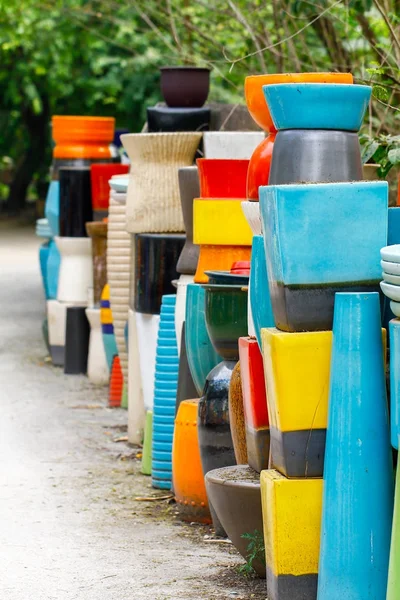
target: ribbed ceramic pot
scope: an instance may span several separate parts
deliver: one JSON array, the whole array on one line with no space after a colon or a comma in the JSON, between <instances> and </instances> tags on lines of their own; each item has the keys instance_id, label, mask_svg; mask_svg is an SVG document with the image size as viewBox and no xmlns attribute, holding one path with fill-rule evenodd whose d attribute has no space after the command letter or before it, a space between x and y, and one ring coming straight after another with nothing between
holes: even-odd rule
<instances>
[{"instance_id":1,"label":"ribbed ceramic pot","mask_svg":"<svg viewBox=\"0 0 400 600\"><path fill-rule=\"evenodd\" d=\"M171 281L179 278L176 269L177 262L185 241L185 234L145 234L135 234L135 258L134 269L135 279L131 306L138 312L150 314L159 314L163 295L175 293L175 289Z\"/></svg>"},{"instance_id":2,"label":"ribbed ceramic pot","mask_svg":"<svg viewBox=\"0 0 400 600\"><path fill-rule=\"evenodd\" d=\"M94 305L99 306L102 292L107 282L107 230L108 226L107 223L99 222L88 222L86 225L86 230L88 235L92 241L93 282L93 287Z\"/></svg>"},{"instance_id":3,"label":"ribbed ceramic pot","mask_svg":"<svg viewBox=\"0 0 400 600\"><path fill-rule=\"evenodd\" d=\"M227 535L242 556L248 561L249 555L249 536L263 537L263 523L259 474L247 465L238 465L213 470L208 472L205 477L207 493L210 501ZM251 564L259 577L265 578L266 572L264 558L258 555Z\"/></svg>"},{"instance_id":4,"label":"ribbed ceramic pot","mask_svg":"<svg viewBox=\"0 0 400 600\"><path fill-rule=\"evenodd\" d=\"M264 140L265 136L264 132L248 131L212 131L203 133L204 157L208 159L250 159L257 146Z\"/></svg>"},{"instance_id":5,"label":"ribbed ceramic pot","mask_svg":"<svg viewBox=\"0 0 400 600\"><path fill-rule=\"evenodd\" d=\"M325 600L341 597L351 599L370 598L385 600L386 594L393 506L393 468L390 443L379 299L378 294L336 294L333 334L328 422L325 457L321 541L318 586L318 600Z\"/></svg>"},{"instance_id":6,"label":"ribbed ceramic pot","mask_svg":"<svg viewBox=\"0 0 400 600\"><path fill-rule=\"evenodd\" d=\"M56 237L55 241L61 257L60 262L57 295L58 302L67 302L73 304L87 304L89 292L93 287L93 277L92 260L91 239L86 237L82 238L74 237Z\"/></svg>"},{"instance_id":7,"label":"ribbed ceramic pot","mask_svg":"<svg viewBox=\"0 0 400 600\"><path fill-rule=\"evenodd\" d=\"M126 193L110 192L107 240L107 273L110 290L110 302L113 315L114 330L120 361L125 383L128 383L128 359L124 335L124 329L128 319L130 279L131 273L131 237L126 230Z\"/></svg>"},{"instance_id":8,"label":"ribbed ceramic pot","mask_svg":"<svg viewBox=\"0 0 400 600\"><path fill-rule=\"evenodd\" d=\"M147 121L149 133L170 132L202 132L209 129L211 112L209 108L174 108L162 106L147 107Z\"/></svg>"},{"instance_id":9,"label":"ribbed ceramic pot","mask_svg":"<svg viewBox=\"0 0 400 600\"><path fill-rule=\"evenodd\" d=\"M93 384L100 385L106 385L109 380L109 370L103 343L102 334L100 308L86 308L86 316L90 325L90 332L88 356L87 374L89 379Z\"/></svg>"},{"instance_id":10,"label":"ribbed ceramic pot","mask_svg":"<svg viewBox=\"0 0 400 600\"><path fill-rule=\"evenodd\" d=\"M184 231L177 173L177 168L191 165L202 137L202 133L190 132L158 133L129 134L121 136L122 143L132 163L129 182L127 206L127 230L132 233L175 232L180 232Z\"/></svg>"},{"instance_id":11,"label":"ribbed ceramic pot","mask_svg":"<svg viewBox=\"0 0 400 600\"><path fill-rule=\"evenodd\" d=\"M281 130L276 134L269 177L269 185L300 183L312 183L358 181L363 179L363 173L359 139L357 133L343 131L321 130L303 130Z\"/></svg>"},{"instance_id":12,"label":"ribbed ceramic pot","mask_svg":"<svg viewBox=\"0 0 400 600\"><path fill-rule=\"evenodd\" d=\"M52 233L53 237L59 235L60 204L60 186L59 181L51 181L48 188L45 205L45 216L48 220Z\"/></svg>"},{"instance_id":13,"label":"ribbed ceramic pot","mask_svg":"<svg viewBox=\"0 0 400 600\"><path fill-rule=\"evenodd\" d=\"M85 167L78 168L64 167L59 170L59 195L60 201L59 226L60 236L71 237L86 237L85 223L93 220L93 216L91 198L91 190L90 169Z\"/></svg>"},{"instance_id":14,"label":"ribbed ceramic pot","mask_svg":"<svg viewBox=\"0 0 400 600\"><path fill-rule=\"evenodd\" d=\"M192 166L188 167L183 167L178 170L178 177L182 211L186 235L186 240L177 264L177 272L183 274L195 274L198 262L200 247L193 243L193 200L200 195L199 179L197 166Z\"/></svg>"},{"instance_id":15,"label":"ribbed ceramic pot","mask_svg":"<svg viewBox=\"0 0 400 600\"><path fill-rule=\"evenodd\" d=\"M255 332L260 350L262 350L261 333L261 328L275 327L274 317L273 313L269 288L267 266L265 253L264 240L261 235L254 235L253 239L251 265L249 286L251 309Z\"/></svg>"},{"instance_id":16,"label":"ribbed ceramic pot","mask_svg":"<svg viewBox=\"0 0 400 600\"><path fill-rule=\"evenodd\" d=\"M141 359L150 357L146 346L146 355L142 357L140 350L140 331L137 325L137 317L143 315L137 315L132 309L128 309L128 316L128 407L128 441L132 444L139 444L143 443L145 429L147 424L145 402L152 406L152 400L149 399L149 393L152 393L154 377L154 366L148 365L146 371L143 370ZM149 375L148 379L143 380L142 374ZM153 338L149 339L151 348Z\"/></svg>"}]
</instances>

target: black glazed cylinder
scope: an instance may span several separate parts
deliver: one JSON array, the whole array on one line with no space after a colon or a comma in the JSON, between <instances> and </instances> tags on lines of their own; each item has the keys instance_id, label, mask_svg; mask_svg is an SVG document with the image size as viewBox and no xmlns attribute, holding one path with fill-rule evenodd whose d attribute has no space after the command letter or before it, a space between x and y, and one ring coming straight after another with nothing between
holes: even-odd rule
<instances>
[{"instance_id":1,"label":"black glazed cylinder","mask_svg":"<svg viewBox=\"0 0 400 600\"><path fill-rule=\"evenodd\" d=\"M205 131L209 130L210 124L211 112L209 108L171 108L163 106L147 107L147 115L148 131L156 133L163 132Z\"/></svg>"},{"instance_id":2,"label":"black glazed cylinder","mask_svg":"<svg viewBox=\"0 0 400 600\"><path fill-rule=\"evenodd\" d=\"M274 144L268 185L275 185L305 183L347 182L363 180L363 176L361 154L359 140L357 133L343 131L321 130L285 130L277 132Z\"/></svg>"},{"instance_id":3,"label":"black glazed cylinder","mask_svg":"<svg viewBox=\"0 0 400 600\"><path fill-rule=\"evenodd\" d=\"M177 261L184 245L185 239L185 234L158 234L142 233L135 235L135 271L133 295L131 299L132 308L137 312L149 314L160 314L162 295L177 293L171 281L178 278L179 276L176 270Z\"/></svg>"},{"instance_id":4,"label":"black glazed cylinder","mask_svg":"<svg viewBox=\"0 0 400 600\"><path fill-rule=\"evenodd\" d=\"M60 236L69 237L87 237L85 223L93 220L93 216L91 194L90 168L85 167L77 168L64 167L59 170L60 194L60 214L59 218L60 228Z\"/></svg>"},{"instance_id":5,"label":"black glazed cylinder","mask_svg":"<svg viewBox=\"0 0 400 600\"><path fill-rule=\"evenodd\" d=\"M86 374L87 370L88 353L89 347L90 326L86 316L85 307L68 307L66 319L66 334L65 351L64 374Z\"/></svg>"},{"instance_id":6,"label":"black glazed cylinder","mask_svg":"<svg viewBox=\"0 0 400 600\"><path fill-rule=\"evenodd\" d=\"M193 200L200 197L200 186L197 166L190 166L188 167L183 167L178 170L178 176L182 211L186 234L186 241L177 264L177 269L178 273L184 274L195 275L199 257L200 246L193 243Z\"/></svg>"}]
</instances>

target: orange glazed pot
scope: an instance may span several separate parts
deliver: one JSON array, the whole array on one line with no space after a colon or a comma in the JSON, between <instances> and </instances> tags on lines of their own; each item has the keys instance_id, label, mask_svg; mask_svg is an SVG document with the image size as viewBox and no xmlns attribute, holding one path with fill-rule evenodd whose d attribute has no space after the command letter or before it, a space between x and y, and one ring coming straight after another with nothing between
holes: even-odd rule
<instances>
[{"instance_id":1,"label":"orange glazed pot","mask_svg":"<svg viewBox=\"0 0 400 600\"><path fill-rule=\"evenodd\" d=\"M181 402L176 416L173 442L172 457L173 486L175 497L182 520L211 524L211 518L209 510L202 467L198 440L197 417L199 400L186 400Z\"/></svg>"},{"instance_id":2,"label":"orange glazed pot","mask_svg":"<svg viewBox=\"0 0 400 600\"><path fill-rule=\"evenodd\" d=\"M123 376L119 356L115 355L113 360L110 377L109 386L109 407L120 407L121 405L123 390Z\"/></svg>"},{"instance_id":3,"label":"orange glazed pot","mask_svg":"<svg viewBox=\"0 0 400 600\"><path fill-rule=\"evenodd\" d=\"M225 199L246 199L246 185L249 160L239 159L203 159L196 160L198 168L200 187L200 198Z\"/></svg>"},{"instance_id":4,"label":"orange glazed pot","mask_svg":"<svg viewBox=\"0 0 400 600\"><path fill-rule=\"evenodd\" d=\"M236 246L214 245L200 245L199 258L196 273L194 279L194 283L208 283L209 278L205 273L205 271L230 271L233 263L240 261L249 261L251 258L251 246Z\"/></svg>"},{"instance_id":5,"label":"orange glazed pot","mask_svg":"<svg viewBox=\"0 0 400 600\"><path fill-rule=\"evenodd\" d=\"M108 159L112 156L110 145L114 138L115 119L111 117L62 116L52 116L52 136L55 143L53 154L53 159Z\"/></svg>"}]
</instances>

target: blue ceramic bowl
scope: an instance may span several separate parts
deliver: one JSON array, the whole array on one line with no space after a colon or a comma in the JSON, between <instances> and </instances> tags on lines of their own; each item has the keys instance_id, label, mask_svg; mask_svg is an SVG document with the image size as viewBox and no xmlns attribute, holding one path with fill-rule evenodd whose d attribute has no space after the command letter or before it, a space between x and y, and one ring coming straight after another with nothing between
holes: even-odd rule
<instances>
[{"instance_id":1,"label":"blue ceramic bowl","mask_svg":"<svg viewBox=\"0 0 400 600\"><path fill-rule=\"evenodd\" d=\"M250 299L252 315L257 339L260 350L262 351L261 332L261 328L275 327L275 323L273 313L268 280L268 276L263 235L255 235L253 238L251 260L250 283Z\"/></svg>"},{"instance_id":2,"label":"blue ceramic bowl","mask_svg":"<svg viewBox=\"0 0 400 600\"><path fill-rule=\"evenodd\" d=\"M368 86L343 84L292 83L290 84L263 85L263 92L271 114L272 119L277 130L292 129L321 129L351 131L357 132L361 127L371 95L372 88Z\"/></svg>"}]
</instances>

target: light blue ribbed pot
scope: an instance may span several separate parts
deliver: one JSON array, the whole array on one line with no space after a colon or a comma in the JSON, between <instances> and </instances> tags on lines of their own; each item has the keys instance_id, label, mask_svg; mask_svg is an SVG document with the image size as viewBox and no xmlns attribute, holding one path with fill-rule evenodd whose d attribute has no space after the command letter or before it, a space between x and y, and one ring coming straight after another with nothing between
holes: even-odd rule
<instances>
[{"instance_id":1,"label":"light blue ribbed pot","mask_svg":"<svg viewBox=\"0 0 400 600\"><path fill-rule=\"evenodd\" d=\"M251 260L250 281L249 279L251 308L256 335L259 347L262 353L261 332L261 328L275 327L275 323L273 313L269 288L267 266L265 254L264 240L262 235L255 235L253 238Z\"/></svg>"},{"instance_id":2,"label":"light blue ribbed pot","mask_svg":"<svg viewBox=\"0 0 400 600\"><path fill-rule=\"evenodd\" d=\"M58 249L53 239L51 239L49 243L49 251L47 263L47 283L48 289L49 299L57 299L57 292L59 275L60 263L60 254Z\"/></svg>"},{"instance_id":3,"label":"light blue ribbed pot","mask_svg":"<svg viewBox=\"0 0 400 600\"><path fill-rule=\"evenodd\" d=\"M60 202L60 190L59 181L51 181L49 186L45 203L45 215L48 220L51 231L53 237L59 236L59 224Z\"/></svg>"},{"instance_id":4,"label":"light blue ribbed pot","mask_svg":"<svg viewBox=\"0 0 400 600\"><path fill-rule=\"evenodd\" d=\"M383 353L379 297L377 293L364 294L345 293L336 295L334 317L328 421L324 473L324 486L318 592L318 600L385 600L387 580L393 506L393 469L390 444Z\"/></svg>"},{"instance_id":5,"label":"light blue ribbed pot","mask_svg":"<svg viewBox=\"0 0 400 600\"><path fill-rule=\"evenodd\" d=\"M189 284L187 287L186 308L185 335L187 358L190 370L197 392L201 397L208 373L223 359L216 352L211 342L206 328L205 311L205 290L200 284Z\"/></svg>"},{"instance_id":6,"label":"light blue ribbed pot","mask_svg":"<svg viewBox=\"0 0 400 600\"><path fill-rule=\"evenodd\" d=\"M399 444L398 436L400 435L400 319L397 318L390 321L389 325L390 341L390 397L391 409L390 413L391 425L391 443L394 448L398 450Z\"/></svg>"}]
</instances>

